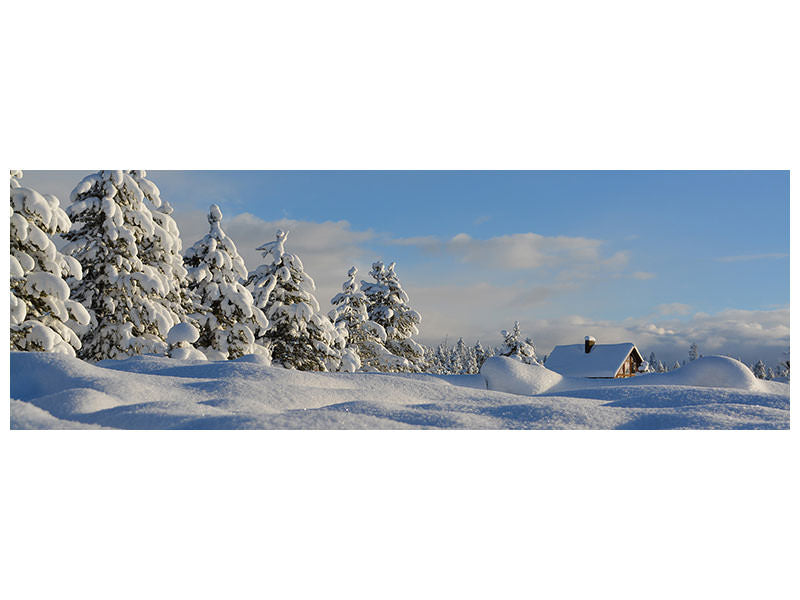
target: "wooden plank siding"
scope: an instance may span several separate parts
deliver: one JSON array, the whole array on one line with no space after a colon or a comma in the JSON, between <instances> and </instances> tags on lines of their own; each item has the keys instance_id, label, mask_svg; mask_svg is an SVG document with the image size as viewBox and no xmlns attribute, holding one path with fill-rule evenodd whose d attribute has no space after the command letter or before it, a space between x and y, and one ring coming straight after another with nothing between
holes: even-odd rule
<instances>
[{"instance_id":1,"label":"wooden plank siding","mask_svg":"<svg viewBox=\"0 0 800 600\"><path fill-rule=\"evenodd\" d=\"M615 375L614 378L631 377L637 373L639 366L642 364L640 360L639 361L632 350L620 368Z\"/></svg>"}]
</instances>

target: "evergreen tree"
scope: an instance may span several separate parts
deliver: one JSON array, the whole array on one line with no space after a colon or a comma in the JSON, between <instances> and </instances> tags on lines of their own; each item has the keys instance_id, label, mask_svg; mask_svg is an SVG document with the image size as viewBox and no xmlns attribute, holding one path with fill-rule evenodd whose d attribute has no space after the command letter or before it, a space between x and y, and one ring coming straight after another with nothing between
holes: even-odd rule
<instances>
[{"instance_id":1,"label":"evergreen tree","mask_svg":"<svg viewBox=\"0 0 800 600\"><path fill-rule=\"evenodd\" d=\"M256 337L268 327L269 323L262 311L255 305L253 297L242 281L247 275L246 267L234 243L221 228L222 212L214 203L210 208L208 217L210 232L187 250L184 259L189 291L194 294L199 302L197 318L200 330L196 345L210 360L234 359L247 354L257 354L269 357L269 349L256 343Z\"/></svg>"},{"instance_id":2,"label":"evergreen tree","mask_svg":"<svg viewBox=\"0 0 800 600\"><path fill-rule=\"evenodd\" d=\"M334 307L328 314L335 326L347 340L346 348L352 350L358 358L358 368L371 369L387 372L405 370L409 367L407 360L392 354L385 348L386 332L381 326L369 319L367 309L367 299L364 293L359 289L355 279L358 271L354 266L348 272L348 280L343 284L341 293L337 294L330 302Z\"/></svg>"},{"instance_id":3,"label":"evergreen tree","mask_svg":"<svg viewBox=\"0 0 800 600\"><path fill-rule=\"evenodd\" d=\"M468 372L468 363L467 348L462 337L460 337L451 352L452 371L456 374L463 374Z\"/></svg>"},{"instance_id":4,"label":"evergreen tree","mask_svg":"<svg viewBox=\"0 0 800 600\"><path fill-rule=\"evenodd\" d=\"M681 363L677 361L675 361L675 362L673 365L672 370L675 370L681 368Z\"/></svg>"},{"instance_id":5,"label":"evergreen tree","mask_svg":"<svg viewBox=\"0 0 800 600\"><path fill-rule=\"evenodd\" d=\"M446 374L451 372L450 361L450 353L447 348L446 344L443 340L438 346L429 364L428 371L432 373L441 374Z\"/></svg>"},{"instance_id":6,"label":"evergreen tree","mask_svg":"<svg viewBox=\"0 0 800 600\"><path fill-rule=\"evenodd\" d=\"M481 343L478 339L473 349L474 353L477 372L480 372L480 370L487 357L486 352Z\"/></svg>"},{"instance_id":7,"label":"evergreen tree","mask_svg":"<svg viewBox=\"0 0 800 600\"><path fill-rule=\"evenodd\" d=\"M498 350L499 356L508 356L516 359L528 364L538 364L535 351L535 347L531 339L527 337L523 342L518 320L511 331L502 330L501 334L504 338L503 344Z\"/></svg>"},{"instance_id":8,"label":"evergreen tree","mask_svg":"<svg viewBox=\"0 0 800 600\"><path fill-rule=\"evenodd\" d=\"M319 305L313 294L315 287L313 279L305 273L300 257L285 252L284 246L288 233L278 230L275 241L267 243L257 248L265 258L270 255L273 259L251 273L247 283L256 292L257 306L262 307L270 323L262 338L270 345L273 359L287 368L318 371L334 371L339 368L345 344L345 339L327 316L321 314Z\"/></svg>"},{"instance_id":9,"label":"evergreen tree","mask_svg":"<svg viewBox=\"0 0 800 600\"><path fill-rule=\"evenodd\" d=\"M138 252L143 262L156 267L162 275L167 287L164 301L175 314L183 321L195 321L190 317L198 311L199 301L189 289L186 269L183 260L180 232L176 223L172 216L173 208L167 201L161 198L159 189L154 183L146 178L146 171L130 171L131 176L139 186L148 202L155 226L155 234L143 240Z\"/></svg>"},{"instance_id":10,"label":"evergreen tree","mask_svg":"<svg viewBox=\"0 0 800 600\"><path fill-rule=\"evenodd\" d=\"M411 338L419 333L417 326L421 321L420 314L408 306L409 297L402 288L394 270L395 262L386 267L379 261L372 265L371 276L375 279L375 283L362 282L362 290L368 299L368 314L370 319L383 327L387 336L385 346L392 354L405 358L410 365L403 370L420 371L424 368L424 352L422 347Z\"/></svg>"},{"instance_id":11,"label":"evergreen tree","mask_svg":"<svg viewBox=\"0 0 800 600\"><path fill-rule=\"evenodd\" d=\"M778 371L781 377L790 378L790 360L786 360L780 362L778 366Z\"/></svg>"},{"instance_id":12,"label":"evergreen tree","mask_svg":"<svg viewBox=\"0 0 800 600\"><path fill-rule=\"evenodd\" d=\"M169 297L174 284L169 266L160 262L165 256L154 248L174 243L153 218L143 186L149 190L151 202L158 203L157 188L145 180L142 171L134 177L130 171L101 171L84 178L72 192L68 212L73 226L63 237L71 242L63 249L82 265L83 278L70 280L73 297L91 312L91 324L82 331L82 346L78 353L79 358L91 360L126 357L134 354L149 353L165 354L167 348L166 337L172 326L180 322L180 315L175 312L176 305ZM140 254L141 248L154 249Z\"/></svg>"},{"instance_id":13,"label":"evergreen tree","mask_svg":"<svg viewBox=\"0 0 800 600\"><path fill-rule=\"evenodd\" d=\"M43 195L20 184L21 171L11 171L10 183L10 350L15 351L44 351L62 353L72 356L81 348L81 342L73 329L89 323L90 316L83 306L70 298L70 289L64 278L80 279L82 275L81 267L77 260L58 252L50 236L69 230L70 221L66 213L60 208L58 199L51 195Z\"/></svg>"},{"instance_id":14,"label":"evergreen tree","mask_svg":"<svg viewBox=\"0 0 800 600\"><path fill-rule=\"evenodd\" d=\"M767 371L766 370L765 365L762 360L758 360L752 368L753 374L759 379L766 379L767 375Z\"/></svg>"},{"instance_id":15,"label":"evergreen tree","mask_svg":"<svg viewBox=\"0 0 800 600\"><path fill-rule=\"evenodd\" d=\"M696 360L698 357L698 348L697 344L693 343L692 343L689 348L689 360L692 361Z\"/></svg>"}]
</instances>

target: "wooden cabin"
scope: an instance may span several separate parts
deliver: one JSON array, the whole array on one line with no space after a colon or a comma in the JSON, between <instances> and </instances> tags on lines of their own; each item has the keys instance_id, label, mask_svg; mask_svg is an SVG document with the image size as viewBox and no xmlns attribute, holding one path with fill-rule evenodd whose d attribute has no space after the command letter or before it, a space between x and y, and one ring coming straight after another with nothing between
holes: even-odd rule
<instances>
[{"instance_id":1,"label":"wooden cabin","mask_svg":"<svg viewBox=\"0 0 800 600\"><path fill-rule=\"evenodd\" d=\"M633 343L605 344L597 344L595 338L587 336L582 344L564 345L556 346L547 358L545 365L548 369L568 377L605 378L633 377L645 361Z\"/></svg>"}]
</instances>

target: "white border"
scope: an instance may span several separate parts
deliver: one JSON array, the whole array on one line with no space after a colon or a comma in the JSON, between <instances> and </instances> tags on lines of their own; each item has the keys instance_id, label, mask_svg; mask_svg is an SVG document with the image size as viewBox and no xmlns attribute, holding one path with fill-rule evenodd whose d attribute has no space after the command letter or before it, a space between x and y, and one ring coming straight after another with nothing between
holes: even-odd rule
<instances>
[{"instance_id":1,"label":"white border","mask_svg":"<svg viewBox=\"0 0 800 600\"><path fill-rule=\"evenodd\" d=\"M3 432L7 566L3 587L12 598L297 597L787 598L797 597L797 433L792 432L135 432L131 433ZM742 5L697 0L662 3L407 2L401 5L367 2L188 5L147 1L116 7L96 2L20 4L13 9L3 43L11 62L6 78L5 163L14 168L62 169L139 164L158 169L280 168L791 169L797 165L795 5L787 1Z\"/></svg>"}]
</instances>

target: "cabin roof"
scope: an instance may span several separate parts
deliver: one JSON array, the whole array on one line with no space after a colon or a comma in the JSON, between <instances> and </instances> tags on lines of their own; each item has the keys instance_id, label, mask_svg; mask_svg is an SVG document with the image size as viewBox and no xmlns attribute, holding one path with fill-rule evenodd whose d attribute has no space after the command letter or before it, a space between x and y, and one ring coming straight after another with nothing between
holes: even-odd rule
<instances>
[{"instance_id":1,"label":"cabin roof","mask_svg":"<svg viewBox=\"0 0 800 600\"><path fill-rule=\"evenodd\" d=\"M590 353L585 353L585 344L577 344L556 346L548 356L545 365L548 369L566 376L579 377L614 377L619 369L632 351L643 361L642 357L633 343L620 343L618 344L595 344L591 349Z\"/></svg>"}]
</instances>

